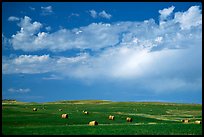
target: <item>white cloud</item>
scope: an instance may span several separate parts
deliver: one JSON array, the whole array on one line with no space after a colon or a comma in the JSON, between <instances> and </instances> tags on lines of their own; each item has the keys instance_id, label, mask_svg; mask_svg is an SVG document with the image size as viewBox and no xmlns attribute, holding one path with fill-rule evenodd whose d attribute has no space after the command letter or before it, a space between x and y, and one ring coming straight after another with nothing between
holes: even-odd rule
<instances>
[{"instance_id":1,"label":"white cloud","mask_svg":"<svg viewBox=\"0 0 204 137\"><path fill-rule=\"evenodd\" d=\"M11 43L15 50L20 49L24 51L35 51L45 49L55 52L63 51L73 49L75 48L84 49L100 50L101 48L105 48L119 44L124 45L128 45L144 47L150 47L148 48L156 47L153 49L174 48L184 48L188 46L182 44L186 38L190 42L195 37L199 38L198 34L194 35L193 33L200 33L202 21L197 19L198 23L192 24L192 22L197 22L192 20L190 23L181 21L186 19L184 17L192 19L192 16L196 18L200 19L202 15L196 6L192 6L187 12L182 13L182 16L180 12L175 13L175 18L167 21L163 24L157 25L153 19L147 20L143 22L119 22L110 24L104 23L93 23L87 26L76 28L71 30L67 29L61 29L55 32L51 33L41 32L42 24L39 22L32 22L30 18L26 16L22 19L19 25L21 29L16 34L12 36ZM197 27L192 29L190 34L188 30L183 29L191 26ZM178 20L178 14L182 17L180 20ZM180 21L180 25L176 22ZM47 31L50 27L46 27ZM186 15L192 15L190 16L186 17ZM180 28L183 28L181 31Z\"/></svg>"},{"instance_id":2,"label":"white cloud","mask_svg":"<svg viewBox=\"0 0 204 137\"><path fill-rule=\"evenodd\" d=\"M17 32L22 34L20 34L22 37L23 33L25 33L32 36L34 34L38 31L39 31L39 30L42 26L42 24L38 22L35 22L31 23L31 21L32 21L30 17L26 16L22 19L21 17L21 22L18 24L21 28L20 32ZM14 34L12 37L15 36Z\"/></svg>"},{"instance_id":3,"label":"white cloud","mask_svg":"<svg viewBox=\"0 0 204 137\"><path fill-rule=\"evenodd\" d=\"M24 89L22 88L18 89L10 88L7 90L12 93L27 93L31 91L29 88Z\"/></svg>"},{"instance_id":4,"label":"white cloud","mask_svg":"<svg viewBox=\"0 0 204 137\"><path fill-rule=\"evenodd\" d=\"M113 16L110 14L109 14L105 11L104 10L98 13L94 10L89 10L90 16L94 18L100 17L103 18L109 19Z\"/></svg>"},{"instance_id":5,"label":"white cloud","mask_svg":"<svg viewBox=\"0 0 204 137\"><path fill-rule=\"evenodd\" d=\"M19 18L14 16L10 16L8 19L8 21L19 21L20 19Z\"/></svg>"},{"instance_id":6,"label":"white cloud","mask_svg":"<svg viewBox=\"0 0 204 137\"><path fill-rule=\"evenodd\" d=\"M46 12L51 12L49 13L54 12L52 10L52 6L48 6L46 7L41 7L42 10Z\"/></svg>"},{"instance_id":7,"label":"white cloud","mask_svg":"<svg viewBox=\"0 0 204 137\"><path fill-rule=\"evenodd\" d=\"M96 18L97 16L97 12L94 10L89 10L91 17Z\"/></svg>"},{"instance_id":8,"label":"white cloud","mask_svg":"<svg viewBox=\"0 0 204 137\"><path fill-rule=\"evenodd\" d=\"M182 29L189 29L189 28L194 26L195 27L201 25L202 25L202 16L201 11L199 6L193 6L189 8L188 11L184 12L179 12L175 13L174 21L177 22L179 22L181 26Z\"/></svg>"},{"instance_id":9,"label":"white cloud","mask_svg":"<svg viewBox=\"0 0 204 137\"><path fill-rule=\"evenodd\" d=\"M41 15L51 15L53 12L52 6L48 6L46 7L41 7L42 12Z\"/></svg>"},{"instance_id":10,"label":"white cloud","mask_svg":"<svg viewBox=\"0 0 204 137\"><path fill-rule=\"evenodd\" d=\"M183 73L187 74L194 69L199 73L199 71L202 52L201 47L201 37L199 42L193 42L197 46L191 46L186 49L176 49L174 50L168 49L151 52L153 45L149 40L149 47L147 42L138 41L137 46L122 43L116 47L112 47L105 50L101 52L96 56L92 56L88 54L81 54L75 57L51 57L48 55L36 56L38 55L22 55L18 57L11 59L7 59L3 58L2 70L4 74L15 73L35 73L56 72L68 76L82 78L91 78L104 77L124 79L140 78L145 76L154 77L165 75L170 72L177 74L178 73L182 74ZM186 38L184 45L191 44ZM185 59L188 62L182 63ZM133 37L132 41L136 40ZM147 45L143 46L145 42ZM196 62L193 60L197 60ZM154 40L151 41L154 42Z\"/></svg>"},{"instance_id":11,"label":"white cloud","mask_svg":"<svg viewBox=\"0 0 204 137\"><path fill-rule=\"evenodd\" d=\"M173 11L175 7L173 6L172 6L168 8L164 8L163 10L159 10L160 16L160 20L164 20L167 19L168 15L169 17Z\"/></svg>"},{"instance_id":12,"label":"white cloud","mask_svg":"<svg viewBox=\"0 0 204 137\"><path fill-rule=\"evenodd\" d=\"M12 36L11 43L15 50L20 49L24 51L35 51L45 49L55 52L69 50L74 48L87 49L99 50L106 47L113 46L119 43L121 37L124 44L140 45L147 46L156 46L166 43L170 46L179 46L174 44L170 44L167 40L171 40L167 37L171 37L176 40L174 41L178 40L174 36L178 34L179 30L176 30L181 26L174 24L168 25L168 22L162 26L158 26L153 19L147 20L143 22L120 22L111 24L99 23L93 23L87 26L76 28L71 30L65 29L61 29L57 31L52 33L40 32L40 28L42 28L42 24L38 22L34 22L32 23L29 17L25 16L21 21L19 25L22 29ZM126 41L125 43L124 39L130 39L134 36L134 41L130 42ZM181 37L186 32L182 32ZM157 39L155 38L162 38L163 39ZM92 37L92 39L89 38Z\"/></svg>"},{"instance_id":13,"label":"white cloud","mask_svg":"<svg viewBox=\"0 0 204 137\"><path fill-rule=\"evenodd\" d=\"M14 63L16 64L31 63L40 62L44 62L48 60L49 59L49 55L44 55L40 56L34 55L20 55L18 58L14 59Z\"/></svg>"},{"instance_id":14,"label":"white cloud","mask_svg":"<svg viewBox=\"0 0 204 137\"><path fill-rule=\"evenodd\" d=\"M42 26L42 24L38 22L35 22L31 23L31 18L26 16L22 19L21 18L21 22L18 24L21 29L21 30L16 33L18 34L12 35L11 43L13 46L13 47L15 50L20 49L24 49L26 51L32 50L34 49L35 50L40 48L40 46L34 47L28 45L31 45L34 41L32 40L34 40L36 36L34 34L39 31Z\"/></svg>"},{"instance_id":15,"label":"white cloud","mask_svg":"<svg viewBox=\"0 0 204 137\"><path fill-rule=\"evenodd\" d=\"M53 65L49 57L49 55L44 55L40 56L34 55L19 55L21 56L12 58L7 58L3 59L2 66L2 73L8 74L17 73L23 73L30 74L39 73L43 73L51 71L51 69L46 67L51 67L48 65Z\"/></svg>"},{"instance_id":16,"label":"white cloud","mask_svg":"<svg viewBox=\"0 0 204 137\"><path fill-rule=\"evenodd\" d=\"M94 23L91 24L85 27L77 28L72 30L62 29L59 30L55 32L51 33L40 32L40 30L39 30L42 26L42 24L38 22L31 23L31 19L29 17L25 17L21 22L22 22L19 26L21 27L21 31L16 34L12 36L11 42L15 50L20 49L24 51L35 51L43 49L47 49L53 51L63 51L68 50L74 48L82 48L80 49L90 48L90 47L96 50L107 46L114 45L118 42L118 35L115 34L118 33L117 27L114 31L110 26L110 24ZM90 39L91 36L94 39Z\"/></svg>"},{"instance_id":17,"label":"white cloud","mask_svg":"<svg viewBox=\"0 0 204 137\"><path fill-rule=\"evenodd\" d=\"M7 74L24 73L29 74L33 74L51 72L67 72L74 67L78 66L78 64L79 62L79 65L85 63L88 56L87 54L82 54L76 57L69 57L71 58L65 57L51 57L48 55L44 55L40 56L36 55L21 55L17 57L7 58L8 57L3 57L2 66L2 73Z\"/></svg>"},{"instance_id":18,"label":"white cloud","mask_svg":"<svg viewBox=\"0 0 204 137\"><path fill-rule=\"evenodd\" d=\"M182 88L187 87L190 89L195 89L201 85L202 63L202 24L193 25L188 23L181 22L182 18L191 18L188 20L202 16L202 15L198 9L190 7L188 11L181 13L175 12L175 18L169 19L163 24L157 25L153 19L146 20L142 22L134 22L130 21L122 22L118 22L110 24L102 23L93 23L87 26L76 28L71 30L65 29L61 29L55 32L51 33L40 32L41 23L37 22L34 24L28 16L23 19L19 25L22 30L11 38L14 49L21 49L25 51L36 51L42 49L47 49L54 52L59 51L64 51L78 48L83 51L83 49L89 49L93 51L98 51L93 56L88 53L82 53L76 56L70 57L58 57L46 55L23 55L11 58L2 57L2 74L25 73L31 74L38 73L50 73L59 74L68 77L83 79L87 80L92 79L121 80L133 80L138 84L145 85L157 92L161 92L166 90L175 91ZM51 75L50 80L55 78L59 75ZM179 21L178 19L178 14L182 17ZM186 27L189 29L179 29L182 27ZM168 16L171 12L167 13ZM171 88L167 87L174 86Z\"/></svg>"},{"instance_id":19,"label":"white cloud","mask_svg":"<svg viewBox=\"0 0 204 137\"><path fill-rule=\"evenodd\" d=\"M126 45L122 45L117 47L113 47L103 51L97 56L92 56L88 54L82 54L75 57L51 57L47 55L40 56L32 55L27 55L11 58L13 59L7 59L3 58L2 70L2 74L28 73L26 74L45 73L55 73L50 75L50 77L44 77L41 79L48 80L61 80L63 76L64 78L67 77L77 78L86 81L84 82L100 79L106 79L106 81L118 81L118 80L135 82L137 86L138 85L143 85L144 88L149 89L153 92L157 93L170 92L176 92L183 89L190 90L196 90L202 88L202 49L202 45L200 41L200 44L186 49L177 49L173 50L169 49L153 52L152 52L147 48L141 48L131 47Z\"/></svg>"},{"instance_id":20,"label":"white cloud","mask_svg":"<svg viewBox=\"0 0 204 137\"><path fill-rule=\"evenodd\" d=\"M48 55L36 56L38 55L23 55L10 59L2 58L2 73L5 74L26 73L30 74L41 73L57 73L57 75L53 75L42 79L49 80L53 79L58 80L58 74L64 77L68 77L77 78L84 80L104 79L111 80L123 80L127 81L129 80L133 80L139 84L144 84L146 88L149 88L156 92L171 91L176 91L185 87L188 87L188 89L196 89L200 87L201 81L197 81L197 79L201 79L202 69L202 50L201 38L196 42L190 42L187 38L185 43L183 45L194 44L185 49L165 49L151 52L151 46L144 47L143 42L139 39L138 46L134 46L122 43L116 47L111 47L101 52L96 56L92 56L88 54L81 54L75 57L51 57ZM131 38L133 42L136 38ZM153 38L152 42L156 41Z\"/></svg>"},{"instance_id":21,"label":"white cloud","mask_svg":"<svg viewBox=\"0 0 204 137\"><path fill-rule=\"evenodd\" d=\"M98 14L99 16L104 18L109 19L113 16L112 15L107 13L103 10L103 11Z\"/></svg>"}]
</instances>

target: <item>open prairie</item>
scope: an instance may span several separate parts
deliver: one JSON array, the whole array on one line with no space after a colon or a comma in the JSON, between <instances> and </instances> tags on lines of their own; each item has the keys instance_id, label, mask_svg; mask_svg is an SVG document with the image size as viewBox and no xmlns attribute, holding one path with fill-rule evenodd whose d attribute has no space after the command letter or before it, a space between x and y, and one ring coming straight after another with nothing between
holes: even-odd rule
<instances>
[{"instance_id":1,"label":"open prairie","mask_svg":"<svg viewBox=\"0 0 204 137\"><path fill-rule=\"evenodd\" d=\"M153 102L115 102L99 100L76 100L72 101L63 101L43 103L32 103L2 101L2 134L7 135L202 135L202 124L196 124L195 121L202 121L202 104L185 104L175 103ZM98 125L90 126L89 122L94 120L98 122ZM68 118L61 118L62 114L68 114ZM132 122L127 122L126 119L128 117L132 118ZM188 119L189 123L182 123L183 119ZM113 120L108 119L110 115L114 116ZM37 108L37 111L33 111L33 108ZM84 113L86 111L89 113Z\"/></svg>"}]
</instances>

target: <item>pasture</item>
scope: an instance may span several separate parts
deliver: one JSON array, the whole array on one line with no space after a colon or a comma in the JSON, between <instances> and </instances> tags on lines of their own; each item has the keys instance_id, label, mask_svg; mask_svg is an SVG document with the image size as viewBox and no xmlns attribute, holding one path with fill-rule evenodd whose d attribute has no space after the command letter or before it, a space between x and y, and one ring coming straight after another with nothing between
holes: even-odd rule
<instances>
[{"instance_id":1,"label":"pasture","mask_svg":"<svg viewBox=\"0 0 204 137\"><path fill-rule=\"evenodd\" d=\"M76 100L74 101L63 101L43 103L6 102L2 102L2 134L5 135L202 135L202 124L196 124L195 121L202 121L202 104L188 104L153 102L116 102L97 100ZM98 122L98 125L90 127L89 122L94 120ZM68 118L62 118L61 114L68 114ZM127 122L126 119L128 117L132 118L132 122ZM183 123L182 119L188 119L189 123ZM109 119L110 115L114 116L114 120ZM33 108L37 108L37 111L33 111ZM88 112L88 114L84 114L84 110Z\"/></svg>"}]
</instances>

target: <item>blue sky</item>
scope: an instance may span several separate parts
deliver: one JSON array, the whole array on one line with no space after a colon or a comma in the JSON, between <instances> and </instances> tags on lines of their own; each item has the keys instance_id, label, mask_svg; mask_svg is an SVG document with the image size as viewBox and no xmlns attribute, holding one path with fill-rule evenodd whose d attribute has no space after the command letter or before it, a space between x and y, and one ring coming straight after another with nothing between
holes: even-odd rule
<instances>
[{"instance_id":1,"label":"blue sky","mask_svg":"<svg viewBox=\"0 0 204 137\"><path fill-rule=\"evenodd\" d=\"M63 100L90 99L94 99L118 101L157 101L187 103L202 103L202 4L197 2L16 2L2 2L2 97L5 99L15 99L28 102L45 102Z\"/></svg>"}]
</instances>

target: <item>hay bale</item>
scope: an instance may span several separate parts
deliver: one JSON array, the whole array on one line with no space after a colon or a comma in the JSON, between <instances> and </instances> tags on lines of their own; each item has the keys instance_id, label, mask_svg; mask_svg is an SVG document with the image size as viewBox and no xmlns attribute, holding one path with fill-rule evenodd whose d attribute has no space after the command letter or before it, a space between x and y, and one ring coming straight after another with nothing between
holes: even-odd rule
<instances>
[{"instance_id":1,"label":"hay bale","mask_svg":"<svg viewBox=\"0 0 204 137\"><path fill-rule=\"evenodd\" d=\"M197 120L193 123L198 124L202 124L202 122L198 120Z\"/></svg>"},{"instance_id":2,"label":"hay bale","mask_svg":"<svg viewBox=\"0 0 204 137\"><path fill-rule=\"evenodd\" d=\"M132 118L128 117L126 119L127 122L132 122Z\"/></svg>"},{"instance_id":3,"label":"hay bale","mask_svg":"<svg viewBox=\"0 0 204 137\"><path fill-rule=\"evenodd\" d=\"M109 116L109 120L114 120L115 117L111 115Z\"/></svg>"},{"instance_id":4,"label":"hay bale","mask_svg":"<svg viewBox=\"0 0 204 137\"><path fill-rule=\"evenodd\" d=\"M68 114L62 114L61 117L64 118L68 118Z\"/></svg>"},{"instance_id":5,"label":"hay bale","mask_svg":"<svg viewBox=\"0 0 204 137\"><path fill-rule=\"evenodd\" d=\"M62 109L59 109L59 111L62 111Z\"/></svg>"},{"instance_id":6,"label":"hay bale","mask_svg":"<svg viewBox=\"0 0 204 137\"><path fill-rule=\"evenodd\" d=\"M37 108L33 108L33 111L37 111Z\"/></svg>"},{"instance_id":7,"label":"hay bale","mask_svg":"<svg viewBox=\"0 0 204 137\"><path fill-rule=\"evenodd\" d=\"M96 121L90 121L89 124L89 126L93 126L98 125L98 122Z\"/></svg>"},{"instance_id":8,"label":"hay bale","mask_svg":"<svg viewBox=\"0 0 204 137\"><path fill-rule=\"evenodd\" d=\"M87 111L83 111L83 113L87 115L88 114L90 113Z\"/></svg>"},{"instance_id":9,"label":"hay bale","mask_svg":"<svg viewBox=\"0 0 204 137\"><path fill-rule=\"evenodd\" d=\"M188 119L183 119L182 122L185 123L189 123L191 121Z\"/></svg>"}]
</instances>

